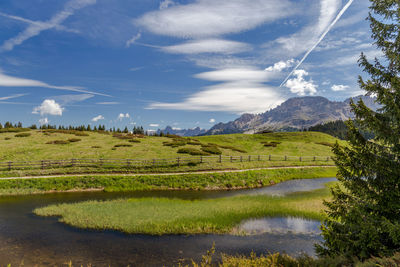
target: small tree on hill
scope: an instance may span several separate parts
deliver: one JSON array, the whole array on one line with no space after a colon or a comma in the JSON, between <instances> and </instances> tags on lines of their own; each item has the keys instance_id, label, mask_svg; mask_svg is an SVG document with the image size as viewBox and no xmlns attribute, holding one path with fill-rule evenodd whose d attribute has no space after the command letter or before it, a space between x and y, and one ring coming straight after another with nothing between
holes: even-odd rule
<instances>
[{"instance_id":1,"label":"small tree on hill","mask_svg":"<svg viewBox=\"0 0 400 267\"><path fill-rule=\"evenodd\" d=\"M338 178L342 183L342 188L336 186L332 191L334 199L330 202L326 202L328 218L324 223L322 227L324 242L321 246L317 246L318 252L323 255L337 255L356 256L362 259L372 256L389 255L400 250L400 76L400 4L398 0L371 0L372 4L370 8L372 12L368 17L372 31L372 36L375 41L375 45L383 52L384 60L380 62L376 58L374 63L370 63L362 53L359 63L369 75L367 82L359 76L360 87L366 91L368 95L376 95L377 102L383 106L376 112L368 108L361 100L356 104L352 102L351 106L356 117L354 121L349 121L349 147L340 147L337 143L334 149L338 171ZM374 140L368 140L361 134L362 130L370 131L375 134Z\"/></svg>"}]
</instances>

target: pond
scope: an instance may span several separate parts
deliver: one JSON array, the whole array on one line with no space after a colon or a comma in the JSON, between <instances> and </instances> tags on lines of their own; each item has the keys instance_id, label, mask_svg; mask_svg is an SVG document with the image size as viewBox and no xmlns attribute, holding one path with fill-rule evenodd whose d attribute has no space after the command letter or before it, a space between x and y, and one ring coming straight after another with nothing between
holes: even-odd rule
<instances>
[{"instance_id":1,"label":"pond","mask_svg":"<svg viewBox=\"0 0 400 267\"><path fill-rule=\"evenodd\" d=\"M303 252L314 255L314 244L322 240L318 231L319 222L293 218L267 218L247 221L242 223L240 227L252 235L244 236L222 235L196 235L192 236L180 235L155 236L141 235L128 235L111 231L90 231L73 228L58 222L56 218L44 218L36 216L31 212L35 208L57 203L66 203L77 202L91 199L102 200L130 197L164 197L188 199L199 199L225 197L241 194L257 194L282 195L299 191L307 191L324 187L325 183L336 180L332 177L323 179L309 179L288 181L269 187L257 189L230 191L163 191L120 193L90 192L82 193L64 193L10 197L0 197L0 267L11 262L14 266L22 263L26 266L39 265L62 265L70 261L76 266L85 265L90 263L94 266L160 266L172 266L181 261L193 259L198 260L215 243L217 256L221 253L233 254L249 254L253 251L258 254L272 252L285 252L295 256Z\"/></svg>"}]
</instances>

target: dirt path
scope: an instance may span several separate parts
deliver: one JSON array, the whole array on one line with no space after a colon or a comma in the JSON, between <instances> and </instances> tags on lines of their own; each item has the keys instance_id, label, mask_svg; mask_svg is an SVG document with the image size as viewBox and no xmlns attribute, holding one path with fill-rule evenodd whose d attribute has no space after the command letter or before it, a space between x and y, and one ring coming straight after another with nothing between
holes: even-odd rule
<instances>
[{"instance_id":1,"label":"dirt path","mask_svg":"<svg viewBox=\"0 0 400 267\"><path fill-rule=\"evenodd\" d=\"M40 176L35 176L13 177L8 177L0 178L0 180L37 179L46 178L53 178L72 177L95 176L145 176L143 175L150 176L163 176L180 175L201 174L224 173L237 173L249 171L262 170L286 169L316 168L318 167L325 168L331 168L336 166L328 165L324 165L320 166L316 165L317 166L297 166L275 167L271 167L259 168L236 170L225 170L203 171L182 172L166 173L125 173L121 174L115 173L100 173L92 174L94 173L78 174L52 175Z\"/></svg>"}]
</instances>

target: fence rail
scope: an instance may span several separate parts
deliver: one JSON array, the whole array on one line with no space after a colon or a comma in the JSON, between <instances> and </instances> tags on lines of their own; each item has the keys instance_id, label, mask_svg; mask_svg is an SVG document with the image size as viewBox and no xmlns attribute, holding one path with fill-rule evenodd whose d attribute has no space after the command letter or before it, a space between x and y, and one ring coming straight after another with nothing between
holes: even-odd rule
<instances>
[{"instance_id":1,"label":"fence rail","mask_svg":"<svg viewBox=\"0 0 400 267\"><path fill-rule=\"evenodd\" d=\"M24 161L14 161L0 162L0 170L6 171L26 169L48 169L59 168L82 167L107 168L142 168L149 167L172 166L176 166L192 164L222 163L227 162L233 163L242 162L267 161L286 161L309 162L323 161L327 162L333 159L329 156L307 156L257 155L225 156L219 155L217 156L192 156L163 159L149 159L145 160L133 159L79 159L57 160Z\"/></svg>"}]
</instances>

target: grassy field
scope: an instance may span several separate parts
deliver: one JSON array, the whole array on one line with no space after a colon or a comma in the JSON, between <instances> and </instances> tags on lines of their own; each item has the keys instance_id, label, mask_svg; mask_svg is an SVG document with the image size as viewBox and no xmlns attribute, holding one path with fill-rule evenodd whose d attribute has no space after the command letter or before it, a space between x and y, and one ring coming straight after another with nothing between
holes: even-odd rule
<instances>
[{"instance_id":1,"label":"grassy field","mask_svg":"<svg viewBox=\"0 0 400 267\"><path fill-rule=\"evenodd\" d=\"M157 198L125 199L106 201L89 201L72 204L60 204L36 209L34 213L41 216L60 216L60 221L76 227L88 229L110 229L130 233L136 233L156 235L169 234L238 233L235 227L244 220L252 218L259 218L267 216L294 216L320 220L323 219L323 199L327 199L331 196L328 187L322 189L304 193L296 193L284 197L256 196L243 196L206 200L188 200Z\"/></svg>"},{"instance_id":2,"label":"grassy field","mask_svg":"<svg viewBox=\"0 0 400 267\"><path fill-rule=\"evenodd\" d=\"M61 160L74 158L85 159L136 159L145 160L182 157L190 155L178 153L179 150L201 152L217 150L225 156L272 155L281 157L273 157L273 161L233 162L227 162L219 163L215 160L209 163L194 164L190 166L184 165L178 166L174 164L162 167L147 167L136 169L120 167L116 168L84 167L45 169L21 170L1 171L0 176L12 176L58 174L90 172L157 172L184 171L212 169L243 169L276 166L329 165L333 165L332 161L327 162L325 158L314 161L306 161L300 162L298 158L294 160L284 161L284 156L308 157L317 156L325 157L333 155L330 146L336 142L345 143L329 135L315 132L278 133L250 135L240 134L183 138L183 143L167 137L155 137L133 138L135 141L115 137L111 134L92 132L83 132L88 136L77 136L73 134L44 132L37 130L27 132L31 135L16 137L17 133L0 133L0 162L15 161ZM212 148L208 147L209 143L213 143Z\"/></svg>"},{"instance_id":3,"label":"grassy field","mask_svg":"<svg viewBox=\"0 0 400 267\"><path fill-rule=\"evenodd\" d=\"M218 173L174 175L168 175L164 176L160 175L122 176L93 176L49 178L8 180L0 179L0 195L15 195L51 192L90 190L96 189L111 192L116 192L142 190L205 190L228 189L255 188L269 185L281 182L286 180L297 179L332 177L336 176L336 167L326 168L314 167L316 168L282 169L264 170L224 173Z\"/></svg>"}]
</instances>

